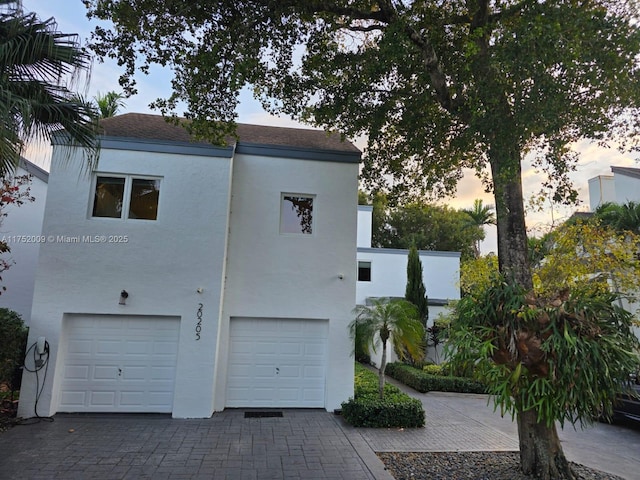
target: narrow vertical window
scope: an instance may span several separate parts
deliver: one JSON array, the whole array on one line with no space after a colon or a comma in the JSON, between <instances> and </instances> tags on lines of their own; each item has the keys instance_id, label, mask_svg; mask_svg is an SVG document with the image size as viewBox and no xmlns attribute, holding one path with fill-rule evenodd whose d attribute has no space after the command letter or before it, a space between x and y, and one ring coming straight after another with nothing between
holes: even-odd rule
<instances>
[{"instance_id":1,"label":"narrow vertical window","mask_svg":"<svg viewBox=\"0 0 640 480\"><path fill-rule=\"evenodd\" d=\"M92 215L95 217L104 217L121 218L123 205L125 182L125 178L117 177L98 176L96 180L96 185Z\"/></svg>"},{"instance_id":2,"label":"narrow vertical window","mask_svg":"<svg viewBox=\"0 0 640 480\"><path fill-rule=\"evenodd\" d=\"M358 261L358 281L362 281L371 282L371 261Z\"/></svg>"},{"instance_id":3,"label":"narrow vertical window","mask_svg":"<svg viewBox=\"0 0 640 480\"><path fill-rule=\"evenodd\" d=\"M159 196L159 180L134 178L132 181L128 219L137 219L156 220Z\"/></svg>"},{"instance_id":4,"label":"narrow vertical window","mask_svg":"<svg viewBox=\"0 0 640 480\"><path fill-rule=\"evenodd\" d=\"M314 198L310 196L305 196L283 195L282 198L281 210L280 233L305 234L312 234L313 230L313 202Z\"/></svg>"}]
</instances>

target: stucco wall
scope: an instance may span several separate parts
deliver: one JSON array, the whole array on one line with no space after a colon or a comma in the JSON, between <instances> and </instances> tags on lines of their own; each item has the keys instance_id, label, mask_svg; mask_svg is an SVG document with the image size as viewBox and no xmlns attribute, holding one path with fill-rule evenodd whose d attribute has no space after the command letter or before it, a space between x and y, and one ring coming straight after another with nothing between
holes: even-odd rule
<instances>
[{"instance_id":1,"label":"stucco wall","mask_svg":"<svg viewBox=\"0 0 640 480\"><path fill-rule=\"evenodd\" d=\"M372 218L373 206L363 205L358 205L357 230L357 247L370 248L372 240Z\"/></svg>"},{"instance_id":2,"label":"stucco wall","mask_svg":"<svg viewBox=\"0 0 640 480\"><path fill-rule=\"evenodd\" d=\"M5 210L7 216L3 218L0 228L0 238L4 237L11 249L10 254L3 254L3 258L13 264L8 270L2 272L2 280L1 284L7 288L0 296L0 307L10 309L19 313L25 322L29 325L39 249L41 240L40 236L44 214L47 187L47 183L34 175L30 187L31 195L35 198L35 202L27 202L20 206L8 205ZM17 177L31 172L19 167L16 172Z\"/></svg>"},{"instance_id":3,"label":"stucco wall","mask_svg":"<svg viewBox=\"0 0 640 480\"><path fill-rule=\"evenodd\" d=\"M52 240L42 244L34 295L29 344L44 335L52 348L47 383L40 398L38 415L48 415L56 411L58 380L54 384L55 372L65 361L57 355L64 313L87 313L174 316L181 318L178 361L173 416L204 417L212 414L214 364L226 241L231 163L230 159L193 155L187 156L103 148L97 170L103 173L161 176L158 216L156 221L91 218L92 176L78 176L78 156L63 167L58 150L54 149L42 234ZM24 374L19 415L32 416L34 409L35 379L33 374ZM203 303L203 321L200 341L195 338L196 313L199 303ZM104 235L107 241L96 243L81 240L85 236ZM119 295L124 288L129 294L126 305L118 305ZM65 241L65 237L81 239L77 241ZM110 244L109 239L122 241Z\"/></svg>"},{"instance_id":4,"label":"stucco wall","mask_svg":"<svg viewBox=\"0 0 640 480\"><path fill-rule=\"evenodd\" d=\"M640 190L638 186L640 183L640 179L618 173L614 174L615 184L615 202L621 205L631 201L636 202L640 202Z\"/></svg>"},{"instance_id":5,"label":"stucco wall","mask_svg":"<svg viewBox=\"0 0 640 480\"><path fill-rule=\"evenodd\" d=\"M356 304L363 304L367 297L404 297L407 279L406 274L408 250L392 249L370 249L358 248L358 261L371 261L371 282L357 282L357 289ZM459 264L460 254L456 252L419 251L420 258L423 268L423 279L428 297L436 299L459 299Z\"/></svg>"},{"instance_id":6,"label":"stucco wall","mask_svg":"<svg viewBox=\"0 0 640 480\"><path fill-rule=\"evenodd\" d=\"M600 176L595 177L588 180L590 211L594 211L602 204L608 202L616 202L616 190L613 176L600 175Z\"/></svg>"},{"instance_id":7,"label":"stucco wall","mask_svg":"<svg viewBox=\"0 0 640 480\"><path fill-rule=\"evenodd\" d=\"M356 289L356 304L365 304L368 297L397 297L404 298L407 280L406 272L408 257L408 250L365 248L358 248L357 260L371 262L371 282L358 281ZM455 252L420 251L419 254L423 269L423 279L427 295L430 299L447 300L460 299L459 284L459 276L460 254ZM430 306L428 325L432 325L438 314L445 311L444 306ZM381 358L381 347L375 352L370 352L373 364L379 365ZM431 360L442 360L441 351L436 357L435 352L428 350L425 356ZM388 348L389 356L389 361L398 360L391 348Z\"/></svg>"},{"instance_id":8,"label":"stucco wall","mask_svg":"<svg viewBox=\"0 0 640 480\"><path fill-rule=\"evenodd\" d=\"M353 366L352 347L347 328L355 298L357 190L358 164L305 160L289 160L275 157L238 155L234 159L230 231L224 308L219 341L216 386L216 411L223 408L227 372L226 361L228 356L229 322L232 317L320 319L329 320L326 409L332 410L340 407L340 403L353 394ZM280 234L280 205L282 193L314 195L313 212L313 234Z\"/></svg>"}]
</instances>

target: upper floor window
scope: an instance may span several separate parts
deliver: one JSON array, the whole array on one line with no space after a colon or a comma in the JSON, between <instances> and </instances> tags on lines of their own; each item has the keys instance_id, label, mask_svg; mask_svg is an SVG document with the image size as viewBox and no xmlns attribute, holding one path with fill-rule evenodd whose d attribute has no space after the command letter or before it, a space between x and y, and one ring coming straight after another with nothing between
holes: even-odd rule
<instances>
[{"instance_id":1,"label":"upper floor window","mask_svg":"<svg viewBox=\"0 0 640 480\"><path fill-rule=\"evenodd\" d=\"M371 282L371 261L358 261L358 281L362 281Z\"/></svg>"},{"instance_id":2,"label":"upper floor window","mask_svg":"<svg viewBox=\"0 0 640 480\"><path fill-rule=\"evenodd\" d=\"M128 176L116 176L98 175L96 179L92 211L92 217L101 217L156 220L157 216L160 186L160 178L143 178Z\"/></svg>"},{"instance_id":3,"label":"upper floor window","mask_svg":"<svg viewBox=\"0 0 640 480\"><path fill-rule=\"evenodd\" d=\"M306 195L301 195L283 194L281 204L280 233L305 234L312 234L313 230L313 208L314 196Z\"/></svg>"}]
</instances>

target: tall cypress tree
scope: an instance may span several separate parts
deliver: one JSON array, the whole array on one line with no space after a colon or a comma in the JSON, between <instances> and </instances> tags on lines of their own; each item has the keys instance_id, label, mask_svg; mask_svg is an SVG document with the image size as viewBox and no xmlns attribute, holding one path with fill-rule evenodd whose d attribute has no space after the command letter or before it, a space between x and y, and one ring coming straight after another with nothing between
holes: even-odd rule
<instances>
[{"instance_id":1,"label":"tall cypress tree","mask_svg":"<svg viewBox=\"0 0 640 480\"><path fill-rule=\"evenodd\" d=\"M421 321L426 329L428 317L428 300L425 287L423 281L423 271L417 248L413 244L409 250L407 268L407 283L405 295L405 299L415 305L418 309Z\"/></svg>"}]
</instances>

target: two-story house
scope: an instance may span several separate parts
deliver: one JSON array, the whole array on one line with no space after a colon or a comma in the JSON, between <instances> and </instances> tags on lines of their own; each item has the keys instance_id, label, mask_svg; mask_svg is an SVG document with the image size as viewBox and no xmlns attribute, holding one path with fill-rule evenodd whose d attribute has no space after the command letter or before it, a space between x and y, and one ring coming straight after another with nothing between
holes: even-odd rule
<instances>
[{"instance_id":1,"label":"two-story house","mask_svg":"<svg viewBox=\"0 0 640 480\"><path fill-rule=\"evenodd\" d=\"M170 412L175 417L206 417L227 407L310 407L334 410L353 393L353 347L347 329L355 299L357 190L359 150L350 143L322 131L249 125L238 125L238 138L224 148L192 140L183 128L166 123L160 116L129 114L103 120L100 158L94 170L86 170L80 150L65 158L64 136L55 140L42 232L47 241L41 244L34 294L26 366L40 373L24 373L19 416L50 415L56 412Z\"/></svg>"}]
</instances>

